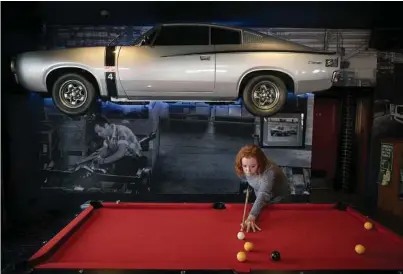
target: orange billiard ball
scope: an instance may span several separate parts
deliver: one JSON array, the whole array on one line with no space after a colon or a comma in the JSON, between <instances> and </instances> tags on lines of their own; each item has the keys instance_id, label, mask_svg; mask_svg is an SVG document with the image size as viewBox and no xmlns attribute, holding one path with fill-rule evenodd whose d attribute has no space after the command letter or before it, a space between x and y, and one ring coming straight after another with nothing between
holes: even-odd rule
<instances>
[{"instance_id":1,"label":"orange billiard ball","mask_svg":"<svg viewBox=\"0 0 403 274\"><path fill-rule=\"evenodd\" d=\"M246 251L248 252L252 250L254 246L252 245L254 244L250 242L246 242L244 245L245 252Z\"/></svg>"},{"instance_id":2,"label":"orange billiard ball","mask_svg":"<svg viewBox=\"0 0 403 274\"><path fill-rule=\"evenodd\" d=\"M237 260L241 262L244 262L246 259L246 253L242 251L241 251L237 253Z\"/></svg>"},{"instance_id":3,"label":"orange billiard ball","mask_svg":"<svg viewBox=\"0 0 403 274\"><path fill-rule=\"evenodd\" d=\"M361 254L363 254L365 251L365 247L363 245L359 244L355 246L355 249L356 253Z\"/></svg>"},{"instance_id":4,"label":"orange billiard ball","mask_svg":"<svg viewBox=\"0 0 403 274\"><path fill-rule=\"evenodd\" d=\"M364 224L364 228L368 230L369 230L373 228L373 224L370 222L365 222Z\"/></svg>"}]
</instances>

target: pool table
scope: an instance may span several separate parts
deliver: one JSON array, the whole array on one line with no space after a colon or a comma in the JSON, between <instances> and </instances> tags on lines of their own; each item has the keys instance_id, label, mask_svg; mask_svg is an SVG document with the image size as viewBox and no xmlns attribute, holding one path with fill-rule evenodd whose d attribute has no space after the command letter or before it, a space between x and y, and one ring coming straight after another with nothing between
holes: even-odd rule
<instances>
[{"instance_id":1,"label":"pool table","mask_svg":"<svg viewBox=\"0 0 403 274\"><path fill-rule=\"evenodd\" d=\"M237 238L242 218L244 205L240 203L137 203L94 202L82 212L29 259L26 264L31 271L38 272L80 271L98 273L108 270L116 272L149 271L165 273L169 271L179 272L216 271L224 273L246 273L263 271L277 273L285 271L294 272L308 271L325 272L329 270L351 271L364 270L382 270L394 272L403 270L403 239L345 204L273 204L264 209L258 221L261 231L247 234L243 241ZM237 261L237 253L242 250L246 240L254 243L254 249L248 252L246 262ZM354 247L358 244L364 245L366 251L362 254L357 254ZM271 252L277 250L282 258L278 261L271 260ZM363 227L368 220L374 225L370 231Z\"/></svg>"}]
</instances>

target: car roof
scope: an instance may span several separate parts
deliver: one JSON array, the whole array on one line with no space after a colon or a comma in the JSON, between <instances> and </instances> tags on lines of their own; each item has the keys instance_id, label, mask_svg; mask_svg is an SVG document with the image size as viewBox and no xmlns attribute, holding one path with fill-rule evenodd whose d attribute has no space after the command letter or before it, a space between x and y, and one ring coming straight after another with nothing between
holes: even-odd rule
<instances>
[{"instance_id":1,"label":"car roof","mask_svg":"<svg viewBox=\"0 0 403 274\"><path fill-rule=\"evenodd\" d=\"M198 22L200 23L182 22L176 22L168 23L169 22L165 23L158 24L154 27L169 26L199 26L216 27L245 32L251 33L257 35L264 38L267 41L273 42L284 45L284 47L296 47L300 50L318 51L319 50L304 45L299 43L293 42L279 36L266 33L262 33L258 31L249 28L241 27L236 27L224 25L222 24L206 23Z\"/></svg>"},{"instance_id":2,"label":"car roof","mask_svg":"<svg viewBox=\"0 0 403 274\"><path fill-rule=\"evenodd\" d=\"M259 32L255 30L249 28L241 27L236 27L222 24L210 23L206 23L200 22L196 23L184 22L177 22L173 23L164 23L158 24L154 27L169 26L200 26L215 27L227 29L231 30L244 31L258 35L268 38L283 40L282 38L268 34Z\"/></svg>"},{"instance_id":3,"label":"car roof","mask_svg":"<svg viewBox=\"0 0 403 274\"><path fill-rule=\"evenodd\" d=\"M160 26L200 26L217 27L229 29L238 30L244 30L243 28L230 26L220 24L210 23L189 23L183 22L185 23L162 23L157 25Z\"/></svg>"},{"instance_id":4,"label":"car roof","mask_svg":"<svg viewBox=\"0 0 403 274\"><path fill-rule=\"evenodd\" d=\"M289 41L280 37L266 33L262 33L258 31L249 28L241 27L228 26L228 25L212 23L206 23L200 22L196 23L184 22L176 22L174 23L164 23L158 24L154 27L169 26L200 26L215 27L228 29L232 30L243 31L251 33L268 38L289 42L291 41Z\"/></svg>"}]
</instances>

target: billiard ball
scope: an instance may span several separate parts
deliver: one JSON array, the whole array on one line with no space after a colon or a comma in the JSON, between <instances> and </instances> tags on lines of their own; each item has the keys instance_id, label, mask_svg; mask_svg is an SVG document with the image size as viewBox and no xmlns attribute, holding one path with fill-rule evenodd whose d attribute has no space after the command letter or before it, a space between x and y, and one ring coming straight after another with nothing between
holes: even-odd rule
<instances>
[{"instance_id":1,"label":"billiard ball","mask_svg":"<svg viewBox=\"0 0 403 274\"><path fill-rule=\"evenodd\" d=\"M365 251L365 247L362 245L359 244L355 246L355 251L359 254L363 254Z\"/></svg>"},{"instance_id":2,"label":"billiard ball","mask_svg":"<svg viewBox=\"0 0 403 274\"><path fill-rule=\"evenodd\" d=\"M245 234L243 232L239 232L237 235L237 237L239 240L243 240L245 238Z\"/></svg>"},{"instance_id":3,"label":"billiard ball","mask_svg":"<svg viewBox=\"0 0 403 274\"><path fill-rule=\"evenodd\" d=\"M246 242L244 245L244 247L245 251L249 252L250 251L253 249L253 244L250 242Z\"/></svg>"},{"instance_id":4,"label":"billiard ball","mask_svg":"<svg viewBox=\"0 0 403 274\"><path fill-rule=\"evenodd\" d=\"M278 251L273 251L271 254L271 259L274 261L279 261L281 259L280 254Z\"/></svg>"},{"instance_id":5,"label":"billiard ball","mask_svg":"<svg viewBox=\"0 0 403 274\"><path fill-rule=\"evenodd\" d=\"M246 259L246 253L242 251L241 251L237 253L237 260L241 262L244 262Z\"/></svg>"},{"instance_id":6,"label":"billiard ball","mask_svg":"<svg viewBox=\"0 0 403 274\"><path fill-rule=\"evenodd\" d=\"M368 230L372 229L373 226L371 222L365 222L364 224L364 228Z\"/></svg>"}]
</instances>

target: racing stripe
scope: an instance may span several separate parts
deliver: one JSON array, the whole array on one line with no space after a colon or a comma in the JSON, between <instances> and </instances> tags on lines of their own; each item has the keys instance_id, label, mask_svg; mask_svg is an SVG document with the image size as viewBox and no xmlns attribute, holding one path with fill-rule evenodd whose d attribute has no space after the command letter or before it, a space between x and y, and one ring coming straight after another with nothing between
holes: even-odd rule
<instances>
[{"instance_id":1,"label":"racing stripe","mask_svg":"<svg viewBox=\"0 0 403 274\"><path fill-rule=\"evenodd\" d=\"M319 55L333 55L337 54L334 52L318 51L312 50L314 51L294 50L278 50L256 49L237 49L235 50L224 50L214 51L196 52L179 54L175 54L162 56L160 57L173 57L182 56L210 54L217 54L238 53L251 53L270 52L293 53L297 53Z\"/></svg>"},{"instance_id":2,"label":"racing stripe","mask_svg":"<svg viewBox=\"0 0 403 274\"><path fill-rule=\"evenodd\" d=\"M107 46L105 50L105 60L104 64L105 68L105 77L107 92L108 97L117 97L116 73L116 47L114 46Z\"/></svg>"}]
</instances>

